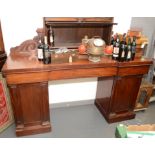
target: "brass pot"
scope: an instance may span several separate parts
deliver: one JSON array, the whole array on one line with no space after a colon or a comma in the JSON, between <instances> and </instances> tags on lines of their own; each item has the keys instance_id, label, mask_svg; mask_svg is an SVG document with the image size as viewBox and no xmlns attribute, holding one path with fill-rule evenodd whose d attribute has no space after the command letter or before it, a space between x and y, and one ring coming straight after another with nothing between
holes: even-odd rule
<instances>
[{"instance_id":1,"label":"brass pot","mask_svg":"<svg viewBox=\"0 0 155 155\"><path fill-rule=\"evenodd\" d=\"M88 40L87 45L87 52L89 56L89 60L93 62L97 62L101 60L101 55L102 57L105 46L106 45L104 40L103 39L98 37L94 37L94 38Z\"/></svg>"}]
</instances>

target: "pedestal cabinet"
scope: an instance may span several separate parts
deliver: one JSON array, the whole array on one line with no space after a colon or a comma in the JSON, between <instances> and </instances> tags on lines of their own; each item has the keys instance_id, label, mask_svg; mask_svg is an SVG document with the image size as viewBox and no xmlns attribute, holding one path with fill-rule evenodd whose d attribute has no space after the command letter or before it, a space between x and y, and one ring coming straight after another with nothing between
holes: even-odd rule
<instances>
[{"instance_id":1,"label":"pedestal cabinet","mask_svg":"<svg viewBox=\"0 0 155 155\"><path fill-rule=\"evenodd\" d=\"M48 91L48 82L43 82L41 83L19 84L20 85L9 85L11 98L12 103L14 111L16 124L16 132L18 136L22 135L26 135L36 133L47 132L51 130L50 121L49 110Z\"/></svg>"},{"instance_id":2,"label":"pedestal cabinet","mask_svg":"<svg viewBox=\"0 0 155 155\"><path fill-rule=\"evenodd\" d=\"M138 92L140 87L142 76L148 72L149 66L140 63L144 62L139 59L136 59L139 61L126 62L120 63L118 62L116 77L115 75L112 79L111 77L111 82L107 81L106 82L104 78L98 78L98 83L97 90L96 99L95 103L98 108L105 118L109 123L120 121L133 118L135 117L134 108L135 108L135 104ZM108 94L106 93L109 92ZM104 95L107 94L106 96Z\"/></svg>"}]
</instances>

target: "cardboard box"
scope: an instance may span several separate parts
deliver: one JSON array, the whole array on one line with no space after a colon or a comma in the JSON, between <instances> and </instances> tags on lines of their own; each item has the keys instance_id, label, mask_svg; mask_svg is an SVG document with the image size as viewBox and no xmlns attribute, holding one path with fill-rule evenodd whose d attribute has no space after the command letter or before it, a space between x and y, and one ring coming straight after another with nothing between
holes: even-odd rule
<instances>
[{"instance_id":1,"label":"cardboard box","mask_svg":"<svg viewBox=\"0 0 155 155\"><path fill-rule=\"evenodd\" d=\"M115 134L116 138L138 138L151 137L155 137L155 124L137 125L131 125L127 126L122 124L119 124L116 128Z\"/></svg>"}]
</instances>

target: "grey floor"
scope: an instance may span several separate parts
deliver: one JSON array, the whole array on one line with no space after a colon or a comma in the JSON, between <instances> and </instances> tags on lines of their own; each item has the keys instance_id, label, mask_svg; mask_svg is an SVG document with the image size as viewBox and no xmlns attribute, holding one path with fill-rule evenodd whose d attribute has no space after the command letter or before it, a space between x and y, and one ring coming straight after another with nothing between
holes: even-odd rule
<instances>
[{"instance_id":1,"label":"grey floor","mask_svg":"<svg viewBox=\"0 0 155 155\"><path fill-rule=\"evenodd\" d=\"M54 108L50 110L50 114L52 127L52 132L47 133L28 136L24 136L24 138L111 138L115 137L115 129L117 124L122 123L127 124L125 125L134 124L144 124L151 123L151 124L155 123L155 103L151 103L148 109L144 111L135 112L137 113L136 118L131 120L116 123L108 124L103 117L99 112L95 106L96 105L85 105L68 107L58 108ZM14 138L16 137L15 132L15 125L13 124L8 128L0 134L0 138Z\"/></svg>"}]
</instances>

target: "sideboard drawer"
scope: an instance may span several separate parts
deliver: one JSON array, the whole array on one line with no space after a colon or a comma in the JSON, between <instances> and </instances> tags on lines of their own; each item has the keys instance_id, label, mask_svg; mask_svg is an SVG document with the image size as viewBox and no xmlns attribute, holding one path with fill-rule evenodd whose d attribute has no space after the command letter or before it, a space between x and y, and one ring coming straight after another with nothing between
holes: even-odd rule
<instances>
[{"instance_id":1,"label":"sideboard drawer","mask_svg":"<svg viewBox=\"0 0 155 155\"><path fill-rule=\"evenodd\" d=\"M66 70L62 70L60 74L60 71L52 71L50 74L50 80L68 79L77 78L93 77L101 77L116 76L117 72L117 68L115 67L107 67L103 68L88 68L82 69Z\"/></svg>"},{"instance_id":2,"label":"sideboard drawer","mask_svg":"<svg viewBox=\"0 0 155 155\"><path fill-rule=\"evenodd\" d=\"M148 72L149 66L147 65L143 65L145 66L138 66L124 67L119 67L118 70L118 76L123 76L134 75L138 75L147 74Z\"/></svg>"},{"instance_id":3,"label":"sideboard drawer","mask_svg":"<svg viewBox=\"0 0 155 155\"><path fill-rule=\"evenodd\" d=\"M19 73L11 74L7 75L6 79L8 84L15 84L28 83L39 82L43 82L53 80L67 79L80 78L97 77L101 77L116 76L117 72L117 68L115 67L106 67L104 68L91 68L75 69L57 70L53 71L37 72L27 72L26 74L24 73Z\"/></svg>"}]
</instances>

